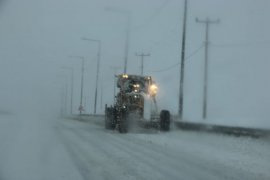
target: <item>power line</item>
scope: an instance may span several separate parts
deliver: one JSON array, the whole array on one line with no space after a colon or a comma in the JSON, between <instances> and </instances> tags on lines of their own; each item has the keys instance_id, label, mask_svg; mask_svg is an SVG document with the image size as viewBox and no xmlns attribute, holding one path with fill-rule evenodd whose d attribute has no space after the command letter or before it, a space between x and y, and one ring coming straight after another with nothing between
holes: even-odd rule
<instances>
[{"instance_id":1,"label":"power line","mask_svg":"<svg viewBox=\"0 0 270 180\"><path fill-rule=\"evenodd\" d=\"M222 48L238 47L248 47L262 45L270 45L270 41L266 41L262 42L255 42L239 43L232 43L216 44L212 44L212 43L208 45L215 47Z\"/></svg>"},{"instance_id":2,"label":"power line","mask_svg":"<svg viewBox=\"0 0 270 180\"><path fill-rule=\"evenodd\" d=\"M152 40L151 44L153 44L149 46L145 48L143 48L149 51L151 51L155 48L160 45L164 45L164 42L175 35L175 34L172 33L176 32L178 24L177 22L173 27L169 32L170 33L164 32L160 34L163 34L159 40L154 42ZM176 38L177 37L172 38L175 40Z\"/></svg>"},{"instance_id":3,"label":"power line","mask_svg":"<svg viewBox=\"0 0 270 180\"><path fill-rule=\"evenodd\" d=\"M248 46L259 44L263 45L263 44L267 45L269 44L270 46L270 42L269 42L265 41L267 42L250 43L231 43L217 44L209 43L208 45L210 46L223 48L237 46ZM189 55L185 58L185 64L189 64L187 63L191 62L191 59L190 58L197 54L204 46L205 48L205 44L203 44L195 50ZM168 67L162 69L151 71L149 72L160 72L167 71L171 69L175 68L179 65L180 65L179 61L178 63L176 63Z\"/></svg>"},{"instance_id":4,"label":"power line","mask_svg":"<svg viewBox=\"0 0 270 180\"><path fill-rule=\"evenodd\" d=\"M150 56L149 52L148 54L141 53L141 54L136 53L135 56L140 56L141 58L141 75L143 75L144 65L144 57L149 56Z\"/></svg>"},{"instance_id":5,"label":"power line","mask_svg":"<svg viewBox=\"0 0 270 180\"><path fill-rule=\"evenodd\" d=\"M132 27L132 31L135 31L145 27L149 25L150 25L150 23L154 21L161 13L168 4L169 4L170 0L165 0L167 1L164 1L160 7L156 9L154 13L143 23L141 25L135 26L133 29Z\"/></svg>"},{"instance_id":6,"label":"power line","mask_svg":"<svg viewBox=\"0 0 270 180\"><path fill-rule=\"evenodd\" d=\"M180 62L177 63L163 69L152 71L150 72L160 72L167 71L171 69L176 68L179 64L180 66ZM188 56L184 59L187 60L188 60L190 61L186 61L187 62L191 61L188 59L192 58L191 57L198 53L204 46L204 44L202 45L194 51Z\"/></svg>"},{"instance_id":7,"label":"power line","mask_svg":"<svg viewBox=\"0 0 270 180\"><path fill-rule=\"evenodd\" d=\"M187 65L187 62L191 62L190 59L193 55L197 54L205 45L203 43L199 48L194 51L193 50L193 54L192 52L187 58L184 59L189 61L186 61L186 63Z\"/></svg>"}]
</instances>

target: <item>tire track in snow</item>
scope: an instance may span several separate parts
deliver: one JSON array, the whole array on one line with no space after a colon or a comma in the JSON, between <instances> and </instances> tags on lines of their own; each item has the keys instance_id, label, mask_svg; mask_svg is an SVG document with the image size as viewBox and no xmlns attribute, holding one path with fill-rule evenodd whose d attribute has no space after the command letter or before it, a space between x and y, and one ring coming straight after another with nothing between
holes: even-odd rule
<instances>
[{"instance_id":1,"label":"tire track in snow","mask_svg":"<svg viewBox=\"0 0 270 180\"><path fill-rule=\"evenodd\" d=\"M114 157L114 154L113 154L107 150L104 150L99 144L95 143L96 139L89 141L89 138L83 136L81 131L77 131L77 129L68 128L69 133L74 137L68 140L66 139L66 145L69 150L73 160L84 179L113 179L111 178L120 179L136 179L145 179L140 174L134 173L132 166L128 165L128 166L124 163L126 158L130 155L126 154L126 157L124 157L120 154L118 154L118 157ZM93 165L103 167L102 170L96 168L95 172L91 171L91 165L93 169ZM94 153L94 156L100 157L96 161L91 157L91 153ZM84 143L86 146L82 147L81 143ZM112 147L107 147L108 149L112 149ZM62 138L67 138L66 136Z\"/></svg>"},{"instance_id":2,"label":"tire track in snow","mask_svg":"<svg viewBox=\"0 0 270 180\"><path fill-rule=\"evenodd\" d=\"M137 159L139 159L146 164L150 166L155 168L154 170L163 174L167 174L166 178L171 177L168 179L178 179L180 175L179 170L183 174L190 179L199 179L203 177L207 179L233 179L237 180L246 179L252 179L256 178L256 175L248 172L236 170L234 167L227 166L216 162L212 162L210 157L202 158L191 153L184 151L186 152L177 151L173 149L169 149L163 146L162 146L144 141L136 136L136 134L127 134L109 133L105 133L110 135L111 143L132 155ZM163 160L161 163L165 164L164 168L157 166L159 159ZM83 130L90 134L90 130L92 127L92 123L90 128L83 128ZM100 131L99 134L104 139L104 131ZM89 135L88 139L93 136ZM211 156L211 154L208 155Z\"/></svg>"},{"instance_id":3,"label":"tire track in snow","mask_svg":"<svg viewBox=\"0 0 270 180\"><path fill-rule=\"evenodd\" d=\"M119 134L118 132L105 130L101 125L80 122L79 126L74 123L75 126L68 127L67 130L76 136L76 139L72 139L73 147L73 157L82 156L76 160L79 167L84 166L84 168L90 167L93 162L104 168L97 173L101 179L183 179L233 179L237 180L244 179L255 179L259 177L254 174L236 169L232 166L213 161L214 160L209 153L209 157L202 157L186 150L176 149L162 144L156 143L151 141L151 136L146 135L148 139L143 139L144 135L131 133L125 134ZM94 152L98 156L103 156L102 158L92 159L90 152ZM85 175L85 179L93 177L89 173ZM89 161L82 158L89 158ZM83 147L76 147L77 146L82 146L84 143ZM77 148L74 151L74 146ZM80 142L82 143L76 143L76 141Z\"/></svg>"}]
</instances>

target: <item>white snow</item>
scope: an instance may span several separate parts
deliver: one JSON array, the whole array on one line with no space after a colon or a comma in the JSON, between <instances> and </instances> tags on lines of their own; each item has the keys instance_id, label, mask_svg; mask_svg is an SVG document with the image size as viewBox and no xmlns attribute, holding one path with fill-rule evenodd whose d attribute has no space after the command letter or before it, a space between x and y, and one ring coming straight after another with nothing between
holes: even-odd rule
<instances>
[{"instance_id":1,"label":"white snow","mask_svg":"<svg viewBox=\"0 0 270 180\"><path fill-rule=\"evenodd\" d=\"M118 179L122 180L131 179L214 179L270 179L269 169L270 165L270 142L266 139L238 138L227 136L213 134L194 132L187 132L172 128L172 132L164 133L154 130L148 130L142 129L125 134L120 134L116 131L105 130L104 127L103 117L89 117L82 120L59 119L50 117L38 116L0 116L0 142L1 146L0 151L0 179L7 180L66 179Z\"/></svg>"},{"instance_id":2,"label":"white snow","mask_svg":"<svg viewBox=\"0 0 270 180\"><path fill-rule=\"evenodd\" d=\"M50 179L68 179L73 180L81 177L74 166L71 162L66 150L58 136L56 134L56 130L52 121L48 118L43 118L36 116L30 116L26 117L10 116L0 116L0 142L1 146L0 151L0 180L27 180Z\"/></svg>"}]
</instances>

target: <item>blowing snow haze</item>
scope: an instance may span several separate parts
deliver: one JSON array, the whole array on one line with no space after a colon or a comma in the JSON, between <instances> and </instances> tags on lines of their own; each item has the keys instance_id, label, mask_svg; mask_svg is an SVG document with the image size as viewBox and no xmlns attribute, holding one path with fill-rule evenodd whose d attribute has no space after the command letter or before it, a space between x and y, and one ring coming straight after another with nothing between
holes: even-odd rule
<instances>
[{"instance_id":1,"label":"blowing snow haze","mask_svg":"<svg viewBox=\"0 0 270 180\"><path fill-rule=\"evenodd\" d=\"M270 0L188 0L187 8L183 110L183 119L179 118L178 111L184 5L185 0L0 0L0 180L63 180L98 179L123 180L130 179L151 180L176 180L180 179L233 180L270 180L270 152L269 133L270 127L270 75L270 33ZM203 118L205 48L208 47L207 117ZM122 94L114 98L116 74L124 73L124 60L127 60L127 74L123 74L120 86ZM144 54L143 74L153 78L157 85L149 78L141 78L141 54ZM206 42L206 20L219 23L211 23L208 28L209 42ZM152 106L156 91L157 108ZM84 108L83 115L79 114L79 106ZM196 127L190 131L181 128L182 124L185 128Z\"/></svg>"},{"instance_id":2,"label":"blowing snow haze","mask_svg":"<svg viewBox=\"0 0 270 180\"><path fill-rule=\"evenodd\" d=\"M97 39L102 41L100 72L97 100L97 113L104 113L105 104L113 104L113 67L121 67L116 73L123 73L124 51L126 37L127 11L131 16L130 27L127 72L131 74L140 74L140 58L135 53L148 53L152 54L144 59L144 74L153 76L159 86L158 101L161 108L169 109L173 114L177 114L178 110L180 62L184 1L180 0L95 0L88 1L84 0L45 0L26 0L22 1L14 0L1 2L0 23L0 82L1 86L0 97L0 111L31 113L59 114L61 110L61 98L66 90L69 98L70 92L70 72L62 67L72 67L74 71L74 99L72 113L78 113L80 96L81 60L69 56L85 56L84 96L83 101L87 114L93 113L97 55L97 43L82 41L82 37ZM270 1L266 0L188 0L188 7L186 46L186 58L184 89L184 119L191 121L202 121L204 57L205 25L194 22L195 18L204 19L220 19L220 23L209 26L209 75L208 98L208 116L207 120L215 123L244 125L251 126L270 126L269 116L270 96L269 68L270 28ZM108 8L115 9L110 12Z\"/></svg>"}]
</instances>

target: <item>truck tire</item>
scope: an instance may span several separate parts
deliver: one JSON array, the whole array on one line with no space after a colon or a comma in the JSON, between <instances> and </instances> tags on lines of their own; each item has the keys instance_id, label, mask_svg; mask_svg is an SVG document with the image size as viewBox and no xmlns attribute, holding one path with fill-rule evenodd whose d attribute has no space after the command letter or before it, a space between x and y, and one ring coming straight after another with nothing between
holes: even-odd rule
<instances>
[{"instance_id":1,"label":"truck tire","mask_svg":"<svg viewBox=\"0 0 270 180\"><path fill-rule=\"evenodd\" d=\"M125 122L121 122L119 125L119 132L122 133L127 133L128 131L128 130L127 126Z\"/></svg>"},{"instance_id":2,"label":"truck tire","mask_svg":"<svg viewBox=\"0 0 270 180\"><path fill-rule=\"evenodd\" d=\"M163 131L169 131L170 129L170 112L167 110L162 110L160 113L160 130Z\"/></svg>"},{"instance_id":3,"label":"truck tire","mask_svg":"<svg viewBox=\"0 0 270 180\"><path fill-rule=\"evenodd\" d=\"M109 116L106 112L105 119L105 129L112 129L110 127Z\"/></svg>"},{"instance_id":4,"label":"truck tire","mask_svg":"<svg viewBox=\"0 0 270 180\"><path fill-rule=\"evenodd\" d=\"M107 108L105 114L105 129L107 129L111 130L115 128L115 125L113 121L113 108Z\"/></svg>"},{"instance_id":5,"label":"truck tire","mask_svg":"<svg viewBox=\"0 0 270 180\"><path fill-rule=\"evenodd\" d=\"M128 116L126 111L122 111L121 114L121 118L119 122L119 132L122 133L127 133L128 131Z\"/></svg>"}]
</instances>

